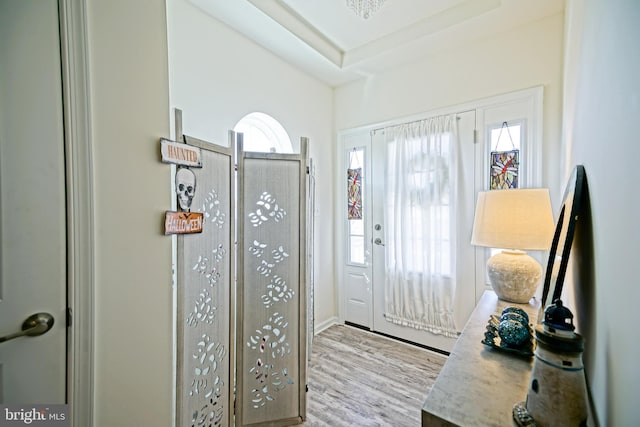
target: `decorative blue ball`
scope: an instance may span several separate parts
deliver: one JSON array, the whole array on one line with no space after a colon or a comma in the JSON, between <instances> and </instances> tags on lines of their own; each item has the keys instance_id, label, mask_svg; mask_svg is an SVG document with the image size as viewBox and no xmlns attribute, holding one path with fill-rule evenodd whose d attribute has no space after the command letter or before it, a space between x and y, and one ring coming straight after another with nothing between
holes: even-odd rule
<instances>
[{"instance_id":1,"label":"decorative blue ball","mask_svg":"<svg viewBox=\"0 0 640 427\"><path fill-rule=\"evenodd\" d=\"M517 320L511 319L507 319L500 322L498 328L498 333L501 339L501 344L508 347L521 348L531 337L528 326Z\"/></svg>"}]
</instances>

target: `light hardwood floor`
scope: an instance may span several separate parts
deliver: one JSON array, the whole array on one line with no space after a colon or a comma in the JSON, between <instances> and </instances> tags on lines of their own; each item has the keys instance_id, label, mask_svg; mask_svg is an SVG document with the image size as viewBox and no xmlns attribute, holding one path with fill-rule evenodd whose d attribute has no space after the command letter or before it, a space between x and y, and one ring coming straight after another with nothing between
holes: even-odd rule
<instances>
[{"instance_id":1,"label":"light hardwood floor","mask_svg":"<svg viewBox=\"0 0 640 427\"><path fill-rule=\"evenodd\" d=\"M373 334L350 326L334 325L314 337L312 352L308 374L308 387L307 420L300 426L397 426L401 427L420 426L422 405L447 357L420 348Z\"/></svg>"}]
</instances>

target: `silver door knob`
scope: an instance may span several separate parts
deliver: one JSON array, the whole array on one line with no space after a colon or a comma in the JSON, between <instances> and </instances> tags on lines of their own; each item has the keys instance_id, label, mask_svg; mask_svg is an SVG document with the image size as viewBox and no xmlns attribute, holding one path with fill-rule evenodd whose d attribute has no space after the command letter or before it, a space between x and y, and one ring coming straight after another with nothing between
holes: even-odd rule
<instances>
[{"instance_id":1,"label":"silver door knob","mask_svg":"<svg viewBox=\"0 0 640 427\"><path fill-rule=\"evenodd\" d=\"M384 246L384 243L383 243L381 238L377 238L374 240L374 244L382 246Z\"/></svg>"},{"instance_id":2,"label":"silver door knob","mask_svg":"<svg viewBox=\"0 0 640 427\"><path fill-rule=\"evenodd\" d=\"M37 313L30 316L23 322L21 331L0 338L0 343L24 336L38 336L43 334L50 330L54 323L54 319L52 315L48 313Z\"/></svg>"}]
</instances>

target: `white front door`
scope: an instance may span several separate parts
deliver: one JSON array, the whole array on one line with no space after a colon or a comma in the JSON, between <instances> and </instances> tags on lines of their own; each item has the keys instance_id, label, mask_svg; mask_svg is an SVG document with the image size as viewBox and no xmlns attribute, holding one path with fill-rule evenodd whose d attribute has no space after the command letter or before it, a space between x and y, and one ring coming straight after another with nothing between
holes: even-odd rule
<instances>
[{"instance_id":1,"label":"white front door","mask_svg":"<svg viewBox=\"0 0 640 427\"><path fill-rule=\"evenodd\" d=\"M50 313L54 320L53 328L41 336L17 338L0 343L0 403L57 404L66 402L66 337L67 277L64 141L58 5L57 0L0 0L0 338L19 332L25 319L36 313Z\"/></svg>"},{"instance_id":2,"label":"white front door","mask_svg":"<svg viewBox=\"0 0 640 427\"><path fill-rule=\"evenodd\" d=\"M456 258L454 314L458 331L462 330L476 303L474 270L475 252L470 240L475 200L476 145L474 142L475 110L458 114L458 129L459 145L458 149L457 182ZM385 318L385 283L386 277L385 252L388 248L385 244L384 206L387 201L384 197L384 182L386 175L387 144L383 132L379 131L372 136L372 166L371 170L373 193L371 200L372 206L372 220L373 228L371 237L373 244L372 248L373 280L373 330L389 335L438 349L450 351L456 339L392 323Z\"/></svg>"}]
</instances>

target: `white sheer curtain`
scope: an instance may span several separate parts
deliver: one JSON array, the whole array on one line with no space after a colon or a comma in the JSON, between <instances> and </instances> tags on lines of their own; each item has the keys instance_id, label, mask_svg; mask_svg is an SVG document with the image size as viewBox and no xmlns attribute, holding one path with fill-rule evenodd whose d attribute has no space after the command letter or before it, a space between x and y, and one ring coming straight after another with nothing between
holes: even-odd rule
<instances>
[{"instance_id":1,"label":"white sheer curtain","mask_svg":"<svg viewBox=\"0 0 640 427\"><path fill-rule=\"evenodd\" d=\"M385 138L387 142L387 162L385 170L385 251L386 261L385 318L394 323L449 336L457 336L453 312L455 285L456 247L456 205L457 125L455 115L448 115L385 128Z\"/></svg>"}]
</instances>

